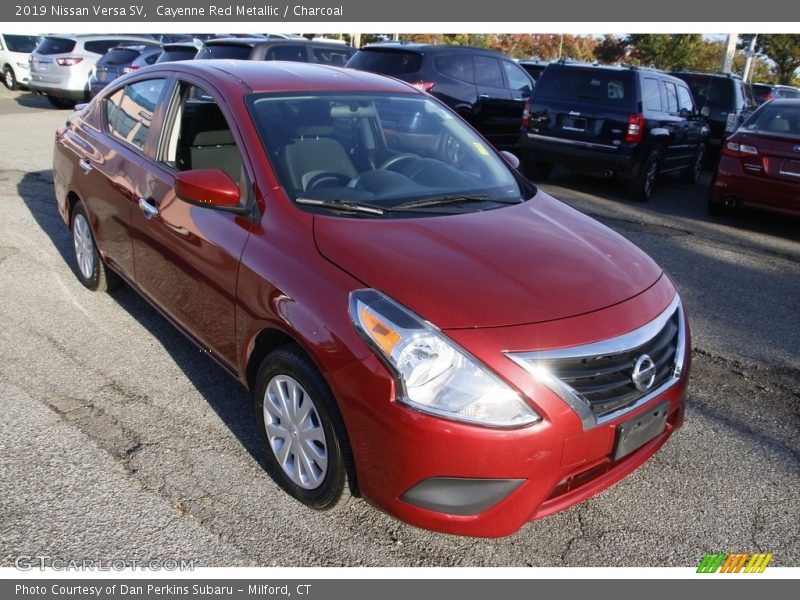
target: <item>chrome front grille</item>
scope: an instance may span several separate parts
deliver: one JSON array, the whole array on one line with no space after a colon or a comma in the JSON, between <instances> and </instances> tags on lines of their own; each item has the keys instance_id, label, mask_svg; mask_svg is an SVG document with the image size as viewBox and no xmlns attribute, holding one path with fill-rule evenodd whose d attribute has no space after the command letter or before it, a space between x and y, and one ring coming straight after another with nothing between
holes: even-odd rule
<instances>
[{"instance_id":1,"label":"chrome front grille","mask_svg":"<svg viewBox=\"0 0 800 600\"><path fill-rule=\"evenodd\" d=\"M506 354L512 359L549 387L570 405L580 416L586 429L614 418L646 402L676 382L680 375L684 362L685 331L682 308L677 295L670 306L654 320L637 330L619 337L583 346L547 351Z\"/></svg>"}]
</instances>

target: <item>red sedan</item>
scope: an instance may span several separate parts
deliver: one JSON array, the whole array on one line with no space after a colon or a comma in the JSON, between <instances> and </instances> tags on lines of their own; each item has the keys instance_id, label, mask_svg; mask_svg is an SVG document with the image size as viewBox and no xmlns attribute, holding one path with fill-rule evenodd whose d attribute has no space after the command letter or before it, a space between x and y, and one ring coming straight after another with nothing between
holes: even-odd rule
<instances>
[{"instance_id":1,"label":"red sedan","mask_svg":"<svg viewBox=\"0 0 800 600\"><path fill-rule=\"evenodd\" d=\"M800 216L800 99L780 99L765 103L748 118L732 136L725 141L709 197L708 208L712 214L719 214L743 206L779 213Z\"/></svg>"},{"instance_id":2,"label":"red sedan","mask_svg":"<svg viewBox=\"0 0 800 600\"><path fill-rule=\"evenodd\" d=\"M609 487L649 459L681 424L690 357L689 330L678 293L670 278L646 254L612 231L536 189L518 173L514 156L499 153L446 106L408 84L369 73L308 64L275 62L191 61L143 68L114 82L57 132L53 165L59 211L72 230L78 279L89 289L107 289L125 280L253 394L257 421L273 476L292 495L309 506L326 510L357 494L402 520L437 531L479 536L508 535L528 521L568 507Z\"/></svg>"}]
</instances>

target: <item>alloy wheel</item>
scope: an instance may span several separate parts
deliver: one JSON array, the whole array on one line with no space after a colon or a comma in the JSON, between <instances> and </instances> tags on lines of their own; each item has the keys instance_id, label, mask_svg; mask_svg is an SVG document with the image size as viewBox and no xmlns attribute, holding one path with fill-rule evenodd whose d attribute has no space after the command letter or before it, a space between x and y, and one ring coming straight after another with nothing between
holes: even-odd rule
<instances>
[{"instance_id":1,"label":"alloy wheel","mask_svg":"<svg viewBox=\"0 0 800 600\"><path fill-rule=\"evenodd\" d=\"M73 226L73 242L78 266L81 273L85 279L89 280L93 275L95 267L95 251L90 229L88 223L82 214L77 214L74 219Z\"/></svg>"}]
</instances>

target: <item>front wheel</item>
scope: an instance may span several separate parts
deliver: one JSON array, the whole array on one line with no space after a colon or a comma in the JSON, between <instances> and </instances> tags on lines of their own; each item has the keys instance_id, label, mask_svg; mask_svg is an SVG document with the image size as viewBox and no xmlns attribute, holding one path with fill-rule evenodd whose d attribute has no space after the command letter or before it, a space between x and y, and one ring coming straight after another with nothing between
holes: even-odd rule
<instances>
[{"instance_id":1,"label":"front wheel","mask_svg":"<svg viewBox=\"0 0 800 600\"><path fill-rule=\"evenodd\" d=\"M121 282L118 275L109 269L102 260L97 250L84 206L80 201L73 206L71 223L73 246L78 278L85 287L93 291L108 291L118 287Z\"/></svg>"},{"instance_id":2,"label":"front wheel","mask_svg":"<svg viewBox=\"0 0 800 600\"><path fill-rule=\"evenodd\" d=\"M18 89L18 83L15 74L13 70L10 66L6 66L3 72L3 83L6 88L13 91Z\"/></svg>"},{"instance_id":3,"label":"front wheel","mask_svg":"<svg viewBox=\"0 0 800 600\"><path fill-rule=\"evenodd\" d=\"M314 509L325 510L341 506L350 498L348 467L351 463L349 446L341 417L332 394L318 369L298 346L288 345L275 350L265 358L257 374L255 389L255 410L258 427L266 453L269 470L283 488L304 504Z\"/></svg>"},{"instance_id":4,"label":"front wheel","mask_svg":"<svg viewBox=\"0 0 800 600\"><path fill-rule=\"evenodd\" d=\"M650 200L653 194L659 170L659 158L657 152L652 152L643 165L638 175L631 179L628 185L628 192L630 197L635 200L642 202L646 202Z\"/></svg>"}]
</instances>

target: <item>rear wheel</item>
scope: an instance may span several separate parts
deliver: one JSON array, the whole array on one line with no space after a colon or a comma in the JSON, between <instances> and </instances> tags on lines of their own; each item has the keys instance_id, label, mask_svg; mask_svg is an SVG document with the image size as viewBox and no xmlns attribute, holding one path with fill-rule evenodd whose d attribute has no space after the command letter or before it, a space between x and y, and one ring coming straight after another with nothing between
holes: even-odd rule
<instances>
[{"instance_id":1,"label":"rear wheel","mask_svg":"<svg viewBox=\"0 0 800 600\"><path fill-rule=\"evenodd\" d=\"M690 165L687 166L681 173L681 180L687 183L694 184L699 180L704 162L705 158L705 144L700 144L697 149Z\"/></svg>"},{"instance_id":2,"label":"rear wheel","mask_svg":"<svg viewBox=\"0 0 800 600\"><path fill-rule=\"evenodd\" d=\"M14 90L18 89L18 85L16 77L14 72L12 68L8 65L4 68L3 75L3 83L5 87L9 90Z\"/></svg>"},{"instance_id":3,"label":"rear wheel","mask_svg":"<svg viewBox=\"0 0 800 600\"><path fill-rule=\"evenodd\" d=\"M48 95L47 98L51 105L56 108L61 109L70 109L74 108L77 104L75 100L60 98Z\"/></svg>"},{"instance_id":4,"label":"rear wheel","mask_svg":"<svg viewBox=\"0 0 800 600\"><path fill-rule=\"evenodd\" d=\"M78 278L85 287L93 291L108 291L117 287L121 282L119 276L108 268L102 260L97 250L83 203L77 201L72 211L72 237Z\"/></svg>"},{"instance_id":5,"label":"rear wheel","mask_svg":"<svg viewBox=\"0 0 800 600\"><path fill-rule=\"evenodd\" d=\"M715 201L714 192L715 180L712 180L707 197L707 209L710 215L719 216L729 214L732 212L732 208L730 208L723 203Z\"/></svg>"},{"instance_id":6,"label":"rear wheel","mask_svg":"<svg viewBox=\"0 0 800 600\"><path fill-rule=\"evenodd\" d=\"M554 167L552 164L540 161L526 160L523 163L523 172L528 178L534 181L545 181L550 175Z\"/></svg>"},{"instance_id":7,"label":"rear wheel","mask_svg":"<svg viewBox=\"0 0 800 600\"><path fill-rule=\"evenodd\" d=\"M284 489L307 506L320 510L336 508L346 503L350 496L348 481L350 476L352 461L344 425L332 394L319 370L302 350L294 345L287 345L272 352L263 361L257 375L255 389L255 409L257 424L267 456L268 470Z\"/></svg>"},{"instance_id":8,"label":"rear wheel","mask_svg":"<svg viewBox=\"0 0 800 600\"><path fill-rule=\"evenodd\" d=\"M659 169L659 157L657 152L653 151L642 166L639 174L629 181L628 188L628 193L631 198L637 201L646 202L650 200L654 192Z\"/></svg>"}]
</instances>

